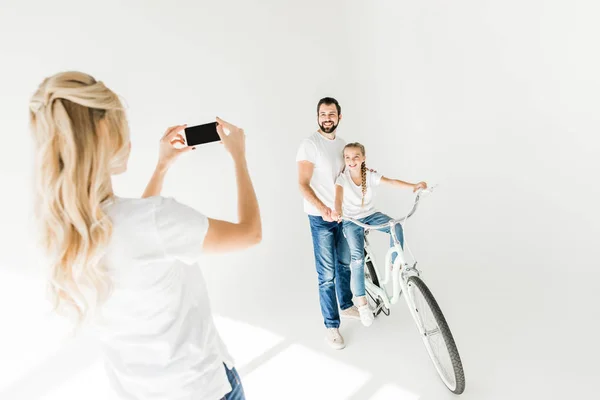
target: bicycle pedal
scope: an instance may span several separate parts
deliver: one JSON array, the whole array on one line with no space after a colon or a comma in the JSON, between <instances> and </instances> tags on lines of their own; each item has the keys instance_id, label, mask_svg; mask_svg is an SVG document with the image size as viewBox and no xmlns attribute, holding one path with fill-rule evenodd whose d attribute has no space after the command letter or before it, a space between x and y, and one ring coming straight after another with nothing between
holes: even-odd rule
<instances>
[{"instance_id":1,"label":"bicycle pedal","mask_svg":"<svg viewBox=\"0 0 600 400\"><path fill-rule=\"evenodd\" d=\"M390 314L389 308L385 307L385 304L382 302L377 306L373 312L374 312L375 316L377 316L381 313L382 313L383 311L384 315L389 316Z\"/></svg>"}]
</instances>

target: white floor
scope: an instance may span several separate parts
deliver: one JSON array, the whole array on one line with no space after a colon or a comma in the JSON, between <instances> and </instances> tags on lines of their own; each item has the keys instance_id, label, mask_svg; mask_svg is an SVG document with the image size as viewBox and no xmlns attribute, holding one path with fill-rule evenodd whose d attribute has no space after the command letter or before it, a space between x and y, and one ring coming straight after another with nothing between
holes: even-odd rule
<instances>
[{"instance_id":1,"label":"white floor","mask_svg":"<svg viewBox=\"0 0 600 400\"><path fill-rule=\"evenodd\" d=\"M231 266L205 269L220 330L237 361L248 399L398 399L402 400L449 399L454 397L438 379L404 305L400 302L389 317L380 316L370 328L363 328L358 321L345 321L341 328L348 345L343 351L330 350L325 343L316 294L316 279L309 255L278 265L270 263L250 269ZM424 275L444 310L458 344L465 367L467 387L462 399L530 399L591 398L594 367L588 354L579 350L588 346L558 340L566 328L557 325L547 336L536 318L546 315L530 308L515 312L516 303L492 285L485 291L471 289L459 279L448 281L450 275L430 271ZM0 399L112 399L97 348L84 338L68 338L65 323L48 313L43 313L43 285L38 274L4 268L0 282L3 319L0 346ZM483 272L470 278L480 282L486 276ZM249 256L260 258L259 248ZM219 258L206 260L216 266Z\"/></svg>"}]
</instances>

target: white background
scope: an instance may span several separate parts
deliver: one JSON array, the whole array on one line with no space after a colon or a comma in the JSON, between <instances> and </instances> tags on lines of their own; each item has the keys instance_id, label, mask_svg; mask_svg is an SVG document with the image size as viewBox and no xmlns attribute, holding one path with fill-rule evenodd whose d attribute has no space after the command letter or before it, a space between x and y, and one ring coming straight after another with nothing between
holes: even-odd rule
<instances>
[{"instance_id":1,"label":"white background","mask_svg":"<svg viewBox=\"0 0 600 400\"><path fill-rule=\"evenodd\" d=\"M0 5L0 112L4 139L0 149L0 181L3 194L0 212L0 399L110 399L97 348L85 338L71 338L64 322L50 314L43 295L43 265L36 254L30 217L32 153L27 123L28 99L44 77L65 69L84 70L107 84L127 101L133 144L128 174L114 180L120 196L139 196L152 172L159 137L169 125L205 123L217 115L246 128L249 163L263 213L264 241L259 247L242 253L207 258L203 266L218 323L238 363L248 399L444 399L453 397L439 382L402 303L368 329L352 322L341 325L348 347L338 353L325 347L310 234L297 189L295 155L300 140L315 130L316 101L323 96L335 96L344 108L339 136L366 144L368 164L388 177L441 184L406 228L408 241L448 319L463 358L467 379L466 399L593 398L592 378L598 376L598 283L599 191L597 186L600 116L599 6L594 1L328 1L185 1L21 2L1 0ZM163 191L215 218L235 218L236 199L232 163L219 145L209 145L183 157L171 171ZM377 200L381 210L400 217L412 200L410 193L383 188ZM386 237L373 238L380 254L385 248Z\"/></svg>"}]
</instances>

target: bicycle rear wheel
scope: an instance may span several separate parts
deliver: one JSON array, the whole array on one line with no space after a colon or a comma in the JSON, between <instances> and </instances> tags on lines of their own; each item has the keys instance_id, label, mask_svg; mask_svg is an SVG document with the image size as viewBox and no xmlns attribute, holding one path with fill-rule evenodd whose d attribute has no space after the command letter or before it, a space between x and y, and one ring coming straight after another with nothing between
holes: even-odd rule
<instances>
[{"instance_id":1,"label":"bicycle rear wheel","mask_svg":"<svg viewBox=\"0 0 600 400\"><path fill-rule=\"evenodd\" d=\"M456 394L462 394L465 388L465 379L463 367L458 350L448 325L437 302L424 282L418 276L410 276L407 282L408 290L407 297L414 308L416 321L423 329L424 333L422 338L428 353L440 377L449 390Z\"/></svg>"}]
</instances>

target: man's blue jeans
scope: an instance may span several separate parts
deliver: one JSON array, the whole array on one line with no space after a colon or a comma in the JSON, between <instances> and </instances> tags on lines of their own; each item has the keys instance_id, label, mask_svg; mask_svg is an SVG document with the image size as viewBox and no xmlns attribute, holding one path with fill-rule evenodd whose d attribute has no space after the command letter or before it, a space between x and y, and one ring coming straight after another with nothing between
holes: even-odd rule
<instances>
[{"instance_id":1,"label":"man's blue jeans","mask_svg":"<svg viewBox=\"0 0 600 400\"><path fill-rule=\"evenodd\" d=\"M347 242L343 234L341 224L334 222L325 222L322 217L309 215L318 279L321 311L324 319L324 323L327 328L338 328L340 324L340 318L338 308L338 299L340 309L345 310L353 306L352 295L350 288L350 254Z\"/></svg>"},{"instance_id":2,"label":"man's blue jeans","mask_svg":"<svg viewBox=\"0 0 600 400\"><path fill-rule=\"evenodd\" d=\"M358 297L365 296L364 252L364 229L349 221L342 221L343 232L347 240L350 249L351 257L351 261L350 265L351 271L351 285L354 296ZM378 212L358 220L361 222L370 225L381 225L389 222L392 218L380 212ZM400 243L402 248L404 243L403 230L400 224L395 224L395 234ZM389 234L390 230L389 226L380 230ZM390 234L390 247L394 244ZM392 262L395 261L396 255L395 252L392 257Z\"/></svg>"}]
</instances>

